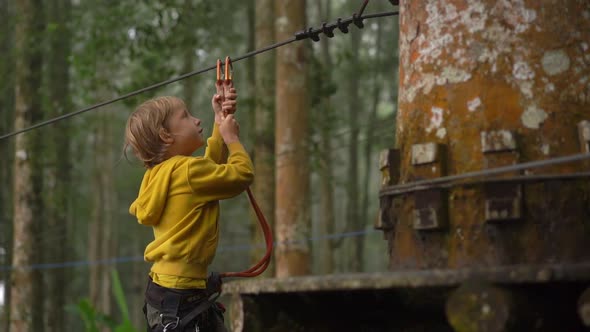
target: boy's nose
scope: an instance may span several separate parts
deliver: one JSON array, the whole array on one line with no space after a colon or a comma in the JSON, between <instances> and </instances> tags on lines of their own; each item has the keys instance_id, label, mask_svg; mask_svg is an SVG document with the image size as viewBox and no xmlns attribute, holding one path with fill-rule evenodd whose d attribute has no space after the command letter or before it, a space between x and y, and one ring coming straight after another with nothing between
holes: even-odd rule
<instances>
[{"instance_id":1,"label":"boy's nose","mask_svg":"<svg viewBox=\"0 0 590 332\"><path fill-rule=\"evenodd\" d=\"M201 122L201 120L197 118L196 117L194 121L197 126L200 126Z\"/></svg>"}]
</instances>

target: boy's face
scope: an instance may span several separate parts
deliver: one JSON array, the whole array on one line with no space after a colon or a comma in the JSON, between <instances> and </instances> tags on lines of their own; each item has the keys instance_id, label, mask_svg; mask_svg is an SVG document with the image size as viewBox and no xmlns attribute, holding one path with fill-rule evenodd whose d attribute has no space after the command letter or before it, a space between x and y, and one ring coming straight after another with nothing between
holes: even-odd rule
<instances>
[{"instance_id":1,"label":"boy's face","mask_svg":"<svg viewBox=\"0 0 590 332\"><path fill-rule=\"evenodd\" d=\"M181 108L174 111L169 120L169 130L173 140L170 148L178 154L188 156L195 152L199 148L203 146L205 142L202 135L203 129L200 125L201 124L201 120L192 116L185 108Z\"/></svg>"}]
</instances>

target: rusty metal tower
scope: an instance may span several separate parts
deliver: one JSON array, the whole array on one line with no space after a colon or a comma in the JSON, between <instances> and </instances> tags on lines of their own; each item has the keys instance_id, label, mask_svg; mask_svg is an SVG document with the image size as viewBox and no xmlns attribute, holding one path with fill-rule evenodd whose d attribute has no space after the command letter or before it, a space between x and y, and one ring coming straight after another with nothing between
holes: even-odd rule
<instances>
[{"instance_id":1,"label":"rusty metal tower","mask_svg":"<svg viewBox=\"0 0 590 332\"><path fill-rule=\"evenodd\" d=\"M547 309L553 304L572 307L557 320L576 321L575 304L578 300L580 318L589 324L588 290L582 295L590 280L590 171L588 161L553 164L551 160L577 155L582 161L590 146L590 2L585 0L547 1L441 0L400 1L400 82L396 148L382 153L383 187L381 193L381 214L376 227L384 231L390 250L390 271L403 271L415 269L430 271L432 279L438 279L436 269L442 269L459 284L472 280L460 288L446 302L447 318L456 331L505 331L514 326L513 320L521 320L520 330L549 327L547 315L559 316ZM552 294L535 303L539 306L527 313L529 325L516 312L521 297L533 296L530 291ZM503 167L507 172L485 172ZM517 167L522 163L543 167Z\"/></svg>"}]
</instances>

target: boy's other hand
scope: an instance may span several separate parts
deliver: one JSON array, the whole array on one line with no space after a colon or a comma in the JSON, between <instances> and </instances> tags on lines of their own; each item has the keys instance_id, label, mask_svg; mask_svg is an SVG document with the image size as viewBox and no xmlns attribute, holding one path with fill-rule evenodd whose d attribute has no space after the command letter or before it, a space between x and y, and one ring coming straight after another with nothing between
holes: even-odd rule
<instances>
[{"instance_id":1,"label":"boy's other hand","mask_svg":"<svg viewBox=\"0 0 590 332\"><path fill-rule=\"evenodd\" d=\"M222 117L221 122L219 125L219 130L222 137L226 145L239 141L239 125L235 119L233 114L229 114L229 115Z\"/></svg>"},{"instance_id":2,"label":"boy's other hand","mask_svg":"<svg viewBox=\"0 0 590 332\"><path fill-rule=\"evenodd\" d=\"M236 100L230 100L226 99L222 104L222 112L224 116L226 115L230 115L234 114L236 110L237 102Z\"/></svg>"}]
</instances>

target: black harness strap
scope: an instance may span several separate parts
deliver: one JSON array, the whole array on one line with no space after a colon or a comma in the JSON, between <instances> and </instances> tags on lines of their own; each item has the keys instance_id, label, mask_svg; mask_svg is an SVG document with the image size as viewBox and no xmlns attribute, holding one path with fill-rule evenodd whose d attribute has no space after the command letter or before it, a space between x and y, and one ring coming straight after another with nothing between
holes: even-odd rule
<instances>
[{"instance_id":1,"label":"black harness strap","mask_svg":"<svg viewBox=\"0 0 590 332\"><path fill-rule=\"evenodd\" d=\"M179 318L178 313L180 306L180 296L168 296L163 298L160 314L160 320L163 327L164 325L164 331L173 330L177 328L180 322Z\"/></svg>"},{"instance_id":2,"label":"black harness strap","mask_svg":"<svg viewBox=\"0 0 590 332\"><path fill-rule=\"evenodd\" d=\"M207 279L207 284L206 293L208 297L201 302L192 310L181 319L178 314L180 307L180 297L176 296L167 296L162 300L160 319L161 317L161 323L164 328L164 331L170 331L175 330L182 331L189 324L195 320L198 316L206 311L211 307L215 305L215 301L219 296L221 292L221 287L222 281L219 273L213 272Z\"/></svg>"},{"instance_id":3,"label":"black harness strap","mask_svg":"<svg viewBox=\"0 0 590 332\"><path fill-rule=\"evenodd\" d=\"M190 312L183 317L178 323L178 326L182 332L182 330L185 326L191 322L199 315L204 312L212 306L216 305L215 301L219 296L221 292L221 288L222 282L220 274L216 272L212 272L207 279L207 286L206 291L208 298L201 303Z\"/></svg>"},{"instance_id":4,"label":"black harness strap","mask_svg":"<svg viewBox=\"0 0 590 332\"><path fill-rule=\"evenodd\" d=\"M202 302L190 312L181 319L179 320L177 326L174 328L179 328L179 331L182 331L188 324L192 322L201 314L207 310L213 305L215 304L215 302L210 300L205 300Z\"/></svg>"}]
</instances>

